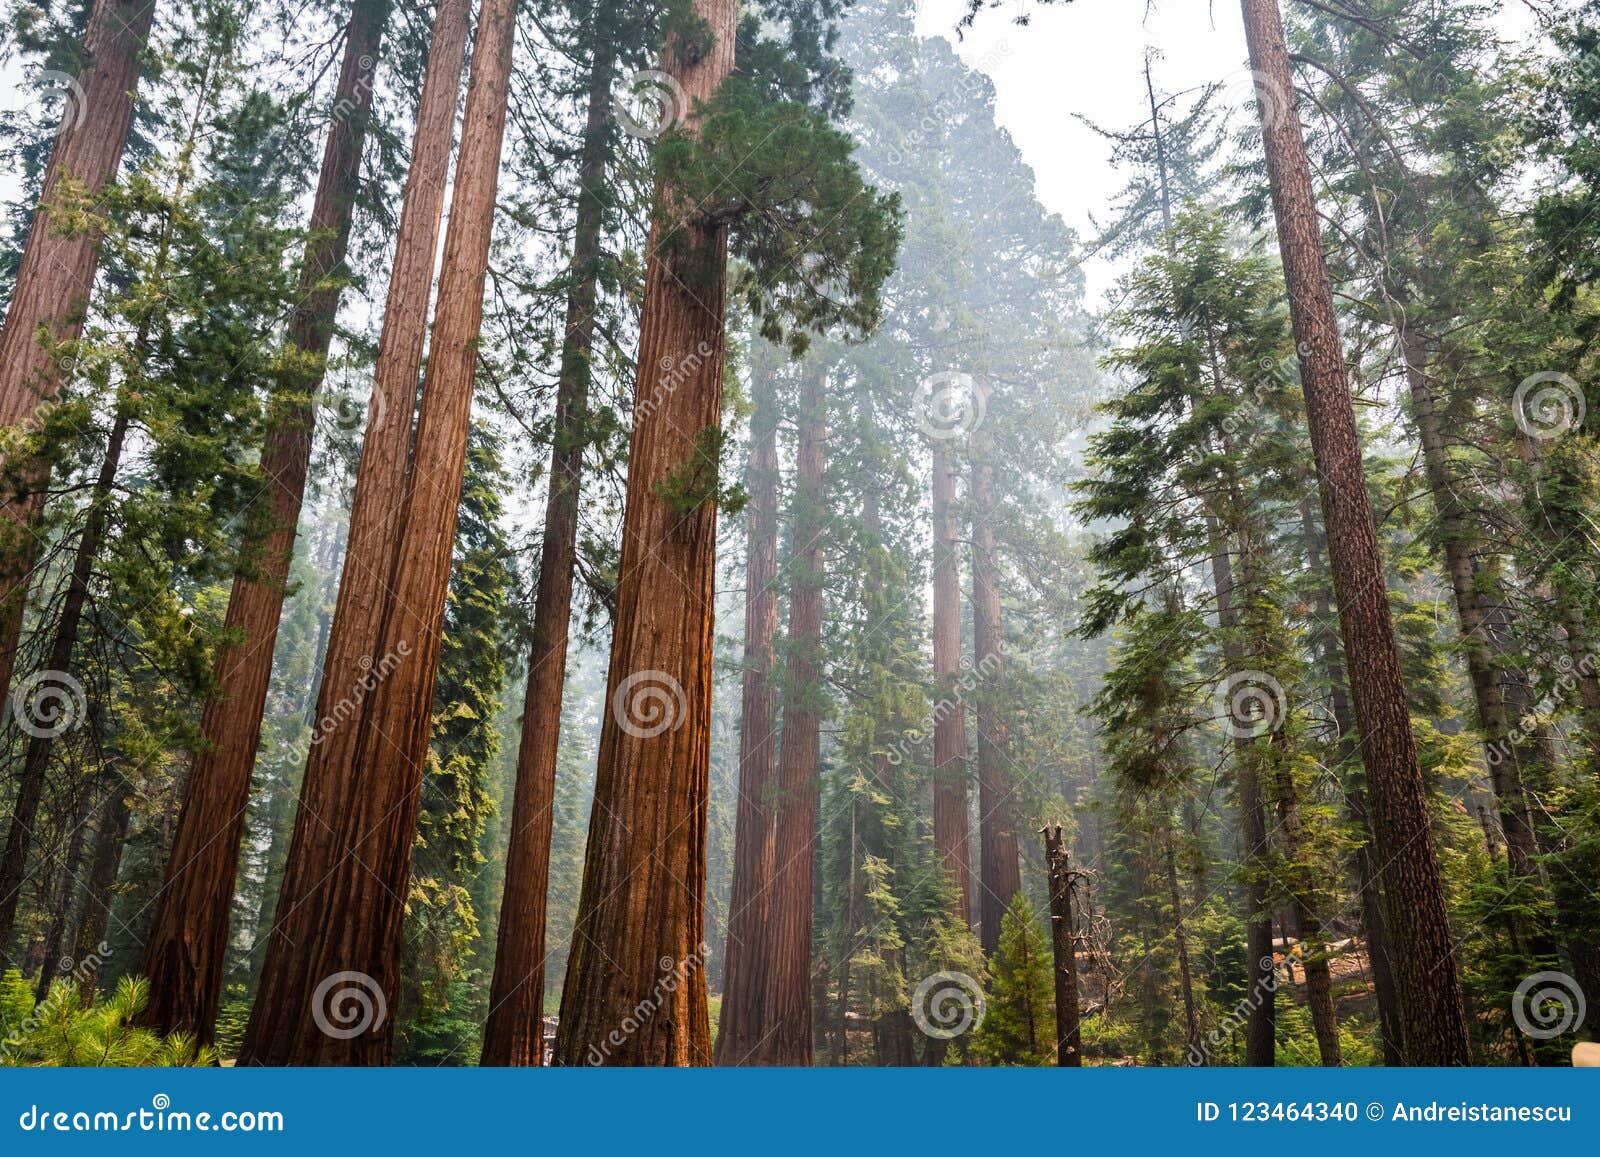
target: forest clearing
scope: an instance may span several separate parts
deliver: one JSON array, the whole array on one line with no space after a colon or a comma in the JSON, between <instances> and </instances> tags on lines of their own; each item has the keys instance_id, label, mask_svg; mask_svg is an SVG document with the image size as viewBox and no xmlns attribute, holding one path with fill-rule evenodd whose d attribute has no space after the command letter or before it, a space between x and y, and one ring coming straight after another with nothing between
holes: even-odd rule
<instances>
[{"instance_id":1,"label":"forest clearing","mask_svg":"<svg viewBox=\"0 0 1600 1157\"><path fill-rule=\"evenodd\" d=\"M0 1061L9 1066L1600 1067L1600 403L1600 76L1600 0L937 0L190 0L14 0L4 12L0 266Z\"/></svg>"}]
</instances>

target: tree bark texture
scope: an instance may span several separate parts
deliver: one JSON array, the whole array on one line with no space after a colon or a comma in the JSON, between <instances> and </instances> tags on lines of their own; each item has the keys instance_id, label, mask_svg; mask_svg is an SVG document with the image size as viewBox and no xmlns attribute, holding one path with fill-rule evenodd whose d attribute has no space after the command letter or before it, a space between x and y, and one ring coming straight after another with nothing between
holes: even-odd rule
<instances>
[{"instance_id":1,"label":"tree bark texture","mask_svg":"<svg viewBox=\"0 0 1600 1157\"><path fill-rule=\"evenodd\" d=\"M251 780L311 454L317 390L321 388L341 290L340 280L359 187L361 158L371 111L377 57L390 10L389 0L355 0L346 30L346 41L299 280L297 302L290 316L283 369L270 402L261 466L267 483L249 515L248 532L262 534L258 552L233 581L224 627L239 640L220 649L216 662L217 690L202 712L200 750L191 769L143 961L152 996L142 1018L161 1033L184 1032L209 1045L222 989L231 902Z\"/></svg>"},{"instance_id":2,"label":"tree bark texture","mask_svg":"<svg viewBox=\"0 0 1600 1157\"><path fill-rule=\"evenodd\" d=\"M479 19L430 351L412 461L395 533L376 646L366 664L354 752L345 764L330 766L331 783L349 785L338 813L317 817L300 812L292 848L327 857L328 871L321 879L296 878L307 891L292 896L286 877L279 918L241 1054L241 1063L382 1065L391 1060L403 914L432 717L431 710L469 431L486 270L492 233L515 32L516 0L486 0ZM338 978L346 978L367 997L355 1034L329 1031L306 1013L339 1013ZM341 589L333 633L350 606L363 607L376 576L348 569L360 582ZM292 941L281 933L287 912L310 929L306 939ZM332 831L318 835L312 825L332 824Z\"/></svg>"},{"instance_id":3,"label":"tree bark texture","mask_svg":"<svg viewBox=\"0 0 1600 1157\"><path fill-rule=\"evenodd\" d=\"M1401 670L1332 295L1322 251L1322 238L1277 0L1241 0L1251 62L1256 73L1267 166L1301 370L1345 652L1354 659L1348 671L1368 786L1383 892L1389 907L1408 1064L1457 1065L1469 1062L1468 1036L1441 875Z\"/></svg>"},{"instance_id":4,"label":"tree bark texture","mask_svg":"<svg viewBox=\"0 0 1600 1157\"><path fill-rule=\"evenodd\" d=\"M934 812L935 850L949 876L958 907L957 916L963 925L971 927L968 770L964 699L956 686L961 677L962 626L960 561L955 512L957 470L940 442L933 443L931 490L933 535L932 608L933 671L936 687L934 710Z\"/></svg>"},{"instance_id":5,"label":"tree bark texture","mask_svg":"<svg viewBox=\"0 0 1600 1157\"><path fill-rule=\"evenodd\" d=\"M584 453L588 437L588 396L608 170L612 149L611 106L616 54L605 5L593 7L593 40L586 121L580 162L578 200L564 340L557 393L549 483L505 875L489 1009L480 1063L488 1065L539 1065L543 1058L542 1028L546 910L555 787L577 543Z\"/></svg>"}]
</instances>

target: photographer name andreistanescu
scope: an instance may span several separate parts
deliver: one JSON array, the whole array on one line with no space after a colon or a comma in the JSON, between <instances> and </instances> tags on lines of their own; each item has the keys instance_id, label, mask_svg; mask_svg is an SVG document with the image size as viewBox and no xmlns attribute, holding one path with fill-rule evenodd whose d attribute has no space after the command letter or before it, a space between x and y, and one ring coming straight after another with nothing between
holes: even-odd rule
<instances>
[{"instance_id":1,"label":"photographer name andreistanescu","mask_svg":"<svg viewBox=\"0 0 1600 1157\"><path fill-rule=\"evenodd\" d=\"M1452 1123L1527 1123L1550 1122L1568 1123L1573 1119L1570 1105L1538 1105L1471 1103L1446 1104L1434 1101L1425 1104L1400 1102L1394 1103L1388 1119L1395 1122Z\"/></svg>"}]
</instances>

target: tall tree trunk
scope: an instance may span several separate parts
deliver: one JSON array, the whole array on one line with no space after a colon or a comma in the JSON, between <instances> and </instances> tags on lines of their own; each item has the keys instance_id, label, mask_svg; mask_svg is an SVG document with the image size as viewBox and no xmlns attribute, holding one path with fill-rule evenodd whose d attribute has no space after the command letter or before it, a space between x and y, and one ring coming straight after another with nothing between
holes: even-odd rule
<instances>
[{"instance_id":1,"label":"tall tree trunk","mask_svg":"<svg viewBox=\"0 0 1600 1157\"><path fill-rule=\"evenodd\" d=\"M826 425L823 369L812 364L803 370L797 418L799 428L793 508L787 656L777 786L776 849L769 915L775 927L769 986L766 1034L755 1056L761 1064L809 1066L812 1062L812 979L813 869L820 759L823 593L826 517L824 485L824 448Z\"/></svg>"},{"instance_id":2,"label":"tall tree trunk","mask_svg":"<svg viewBox=\"0 0 1600 1157\"><path fill-rule=\"evenodd\" d=\"M740 770L723 995L714 1058L718 1065L742 1065L753 1055L766 1031L766 1000L772 956L770 898L775 859L776 690L772 679L778 607L777 519L778 505L777 402L772 374L762 373L754 380L748 484L744 654L740 735Z\"/></svg>"},{"instance_id":3,"label":"tall tree trunk","mask_svg":"<svg viewBox=\"0 0 1600 1157\"><path fill-rule=\"evenodd\" d=\"M67 588L51 646L39 675L45 677L34 702L45 702L54 689L77 682L70 673L93 569L105 534L112 488L118 471L130 423L129 408L120 399L67 582ZM54 709L64 713L50 719L21 724L30 736L25 755L4 851L0 855L0 953L11 938L54 739L84 720L71 718L71 712L85 705L61 704ZM21 714L28 715L28 704L17 704Z\"/></svg>"},{"instance_id":4,"label":"tall tree trunk","mask_svg":"<svg viewBox=\"0 0 1600 1157\"><path fill-rule=\"evenodd\" d=\"M1309 429L1318 475L1345 654L1361 656L1349 671L1369 789L1384 894L1390 910L1408 1063L1427 1065L1467 1064L1469 1053L1465 1016L1438 860L1399 659L1332 295L1322 252L1322 238L1277 0L1241 0L1252 67L1256 73L1267 164L1295 335L1298 342Z\"/></svg>"},{"instance_id":5,"label":"tall tree trunk","mask_svg":"<svg viewBox=\"0 0 1600 1157\"><path fill-rule=\"evenodd\" d=\"M1439 397L1430 378L1425 338L1419 331L1406 326L1400 335L1404 365L1427 478L1439 524L1439 537L1456 605L1460 640L1472 688L1491 782L1495 792L1513 874L1522 878L1536 877L1534 859L1539 849L1522 775L1522 765L1538 754L1513 727L1502 690L1504 673L1497 669L1495 644L1507 625L1491 623L1490 597L1483 587L1490 576L1481 575L1473 557L1477 536L1455 488Z\"/></svg>"},{"instance_id":6,"label":"tall tree trunk","mask_svg":"<svg viewBox=\"0 0 1600 1157\"><path fill-rule=\"evenodd\" d=\"M658 186L649 241L615 620L592 815L576 930L564 985L555 1064L699 1065L711 1062L704 968L704 893L711 698L716 503L706 492L717 471L714 433L720 430L727 239L725 227L697 218L670 187ZM688 108L713 96L734 65L736 0L693 0L708 37L691 52L675 35L669 39L663 66L682 86ZM620 1029L642 1003L651 1013L632 1033Z\"/></svg>"},{"instance_id":7,"label":"tall tree trunk","mask_svg":"<svg viewBox=\"0 0 1600 1157\"><path fill-rule=\"evenodd\" d=\"M97 827L93 855L77 940L75 956L81 1003L87 1007L92 1001L105 958L110 951L107 939L115 890L130 824L130 809L121 784L114 779L109 796L103 805Z\"/></svg>"},{"instance_id":8,"label":"tall tree trunk","mask_svg":"<svg viewBox=\"0 0 1600 1157\"><path fill-rule=\"evenodd\" d=\"M1170 804L1163 800L1163 843L1168 899L1171 906L1180 985L1184 1007L1187 1049L1186 1055L1191 1065L1204 1065L1204 1055L1201 1043L1201 1033L1193 987L1193 975L1189 949L1188 934L1179 882L1175 844L1172 827Z\"/></svg>"},{"instance_id":9,"label":"tall tree trunk","mask_svg":"<svg viewBox=\"0 0 1600 1157\"><path fill-rule=\"evenodd\" d=\"M99 195L118 170L130 128L136 92L156 7L156 0L95 0L85 35L83 67L65 97L65 105L0 336L0 427L30 422L40 407L54 401L63 383L57 347L79 337L98 265L100 229L67 228L84 207L94 212ZM0 523L0 700L9 692L20 634L29 573L37 556L32 531L44 503L39 479L47 466L0 462L0 471L19 471L0 485L3 519ZM65 219L60 228L52 217L59 211Z\"/></svg>"},{"instance_id":10,"label":"tall tree trunk","mask_svg":"<svg viewBox=\"0 0 1600 1157\"><path fill-rule=\"evenodd\" d=\"M980 430L974 437L974 460L972 466L972 573L974 625L974 673L980 686L976 709L980 836L980 936L985 952L992 955L998 947L1002 920L1021 887L1020 856L1006 717L1004 632L993 519L996 511L992 439Z\"/></svg>"},{"instance_id":11,"label":"tall tree trunk","mask_svg":"<svg viewBox=\"0 0 1600 1157\"><path fill-rule=\"evenodd\" d=\"M346 44L310 222L311 232L300 270L297 303L289 319L285 367L275 385L260 465L268 484L250 512L250 532L262 535L259 555L234 578L224 625L242 641L222 648L216 660L217 691L202 713L200 750L191 769L144 958L151 998L142 1019L162 1033L184 1032L210 1044L223 980L230 909L250 785L312 448L316 393L322 383L340 295L340 280L358 191L361 156L371 111L376 61L390 9L389 0L355 0L346 30Z\"/></svg>"},{"instance_id":12,"label":"tall tree trunk","mask_svg":"<svg viewBox=\"0 0 1600 1157\"><path fill-rule=\"evenodd\" d=\"M1299 509L1305 536L1307 569L1316 583L1313 606L1317 626L1312 642L1329 690L1329 707L1337 732L1337 752L1348 816L1355 829L1358 842L1354 857L1357 891L1360 901L1361 927L1373 980L1385 1064L1392 1067L1403 1064L1402 1028L1380 878L1373 845L1366 794L1361 778L1354 717L1348 694L1348 680L1338 632L1334 628L1335 614L1320 528L1315 520L1308 500L1303 500Z\"/></svg>"},{"instance_id":13,"label":"tall tree trunk","mask_svg":"<svg viewBox=\"0 0 1600 1157\"><path fill-rule=\"evenodd\" d=\"M964 698L956 685L961 676L962 625L960 564L954 508L957 472L941 441L933 442L931 487L933 543L932 618L933 671L937 695L934 706L934 811L935 851L949 875L958 906L957 916L963 925L971 926L968 773Z\"/></svg>"},{"instance_id":14,"label":"tall tree trunk","mask_svg":"<svg viewBox=\"0 0 1600 1157\"><path fill-rule=\"evenodd\" d=\"M370 563L353 549L347 554L346 573L362 573L362 582L341 587L333 635L349 604L361 615L376 583L385 587L379 642L369 666L355 750L347 763L329 768L335 783L350 785L339 815L298 815L295 846L327 838L308 826L333 823L330 871L294 902L312 930L303 941L274 935L240 1058L250 1064L388 1064L393 1051L394 1008L399 992L399 948L432 714L439 651L463 477L515 33L516 0L485 0L479 20L429 358L411 466L387 580L365 569ZM345 976L369 1000L355 1032L330 1033L291 1010L337 1011L340 994L330 979ZM290 897L287 880L279 911Z\"/></svg>"},{"instance_id":15,"label":"tall tree trunk","mask_svg":"<svg viewBox=\"0 0 1600 1157\"><path fill-rule=\"evenodd\" d=\"M401 213L338 594L338 612L330 624L316 697L312 743L301 783L297 815L277 901L267 955L278 945L284 952L314 933L305 899L326 877L335 857L334 818L344 814L355 789L346 772L358 741L373 665L383 653L379 636L388 577L393 569L410 460L412 432L455 123L471 14L470 0L442 0L436 10Z\"/></svg>"},{"instance_id":16,"label":"tall tree trunk","mask_svg":"<svg viewBox=\"0 0 1600 1157\"><path fill-rule=\"evenodd\" d=\"M536 1065L541 1064L546 908L555 785L577 541L584 450L588 442L587 404L608 171L612 147L611 108L616 46L608 5L592 8L592 45L587 116L579 172L579 193L561 370L558 384L546 512L511 823L493 978L481 1060L484 1065Z\"/></svg>"},{"instance_id":17,"label":"tall tree trunk","mask_svg":"<svg viewBox=\"0 0 1600 1157\"><path fill-rule=\"evenodd\" d=\"M1076 958L1077 933L1073 901L1074 876L1060 827L1044 829L1046 864L1051 915L1057 1055L1057 1065L1063 1067L1081 1067L1082 1061L1079 991ZM1182 958L1187 992L1187 955Z\"/></svg>"},{"instance_id":18,"label":"tall tree trunk","mask_svg":"<svg viewBox=\"0 0 1600 1157\"><path fill-rule=\"evenodd\" d=\"M49 994L55 975L59 972L70 974L76 968L76 961L63 961L63 953L70 935L76 913L79 878L85 846L91 801L85 797L71 817L72 826L62 864L49 928L44 943L43 962L35 989L35 1003L43 1002Z\"/></svg>"},{"instance_id":19,"label":"tall tree trunk","mask_svg":"<svg viewBox=\"0 0 1600 1157\"><path fill-rule=\"evenodd\" d=\"M1267 739L1239 734L1234 738L1237 805L1240 815L1245 904L1247 989L1246 1066L1274 1067L1276 1056L1276 971L1273 955L1272 913L1262 861L1269 851L1263 786L1261 782L1259 754L1251 748ZM1224 657L1231 670L1238 671L1245 665L1237 642L1232 636L1239 626L1230 546L1214 517L1207 520L1211 542L1211 563L1219 623L1225 633Z\"/></svg>"}]
</instances>

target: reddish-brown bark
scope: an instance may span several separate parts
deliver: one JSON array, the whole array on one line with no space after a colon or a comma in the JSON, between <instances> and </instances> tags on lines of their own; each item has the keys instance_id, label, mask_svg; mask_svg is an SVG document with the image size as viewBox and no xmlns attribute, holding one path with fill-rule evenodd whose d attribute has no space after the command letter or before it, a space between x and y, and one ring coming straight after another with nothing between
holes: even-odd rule
<instances>
[{"instance_id":1,"label":"reddish-brown bark","mask_svg":"<svg viewBox=\"0 0 1600 1157\"><path fill-rule=\"evenodd\" d=\"M611 110L615 49L602 5L594 7L587 117L579 171L579 188L561 369L557 392L549 484L506 865L489 1006L480 1063L486 1065L537 1065L543 1062L542 1026L547 892L556 775L578 531L598 276L606 201L605 185L611 153Z\"/></svg>"},{"instance_id":2,"label":"reddish-brown bark","mask_svg":"<svg viewBox=\"0 0 1600 1157\"><path fill-rule=\"evenodd\" d=\"M344 260L359 185L360 163L371 107L376 60L390 8L388 0L355 0L346 32L346 42L299 281L297 303L289 319L285 368L274 388L261 464L267 483L250 514L250 529L263 536L250 565L234 579L224 624L240 641L221 649L216 662L217 690L202 714L200 751L192 767L143 962L152 993L143 1019L163 1033L184 1031L209 1044L221 991L231 901L251 777L311 454L316 392L321 385L340 295L339 272Z\"/></svg>"},{"instance_id":3,"label":"reddish-brown bark","mask_svg":"<svg viewBox=\"0 0 1600 1157\"><path fill-rule=\"evenodd\" d=\"M961 579L955 515L956 469L940 442L933 446L931 487L933 543L932 598L932 644L935 687L933 797L935 849L950 878L958 904L957 917L965 926L971 924L968 767L964 700L956 685L961 676Z\"/></svg>"},{"instance_id":4,"label":"reddish-brown bark","mask_svg":"<svg viewBox=\"0 0 1600 1157\"><path fill-rule=\"evenodd\" d=\"M395 538L379 637L364 688L356 750L348 764L330 769L348 788L338 815L297 815L297 827L332 825L329 872L301 896L281 895L280 910L295 908L309 935L294 943L275 932L240 1057L241 1063L382 1065L392 1056L401 933L432 716L431 712L470 421L486 270L492 231L515 33L516 0L486 0L480 12L432 339L411 466ZM330 1032L307 1012L334 1012L341 974L367 993L370 1011L344 1031ZM341 590L334 623L360 588L382 579L362 570L362 582Z\"/></svg>"},{"instance_id":5,"label":"reddish-brown bark","mask_svg":"<svg viewBox=\"0 0 1600 1157\"><path fill-rule=\"evenodd\" d=\"M705 848L709 765L716 502L669 501L661 484L688 480L702 493L717 470L705 432L721 428L727 242L725 226L689 215L669 187L658 187L648 253L614 631L582 892L563 994L554 1060L558 1064L700 1065L712 1060L704 971ZM674 38L668 45L663 65L682 85L689 107L712 96L733 68L736 0L694 0L708 39L691 58Z\"/></svg>"},{"instance_id":6,"label":"reddish-brown bark","mask_svg":"<svg viewBox=\"0 0 1600 1157\"><path fill-rule=\"evenodd\" d=\"M776 690L772 679L778 610L777 511L778 498L777 409L770 372L754 381L748 480L745 628L740 737L740 771L723 995L714 1057L718 1065L744 1065L755 1053L766 1030L766 995L772 956L770 906L775 847Z\"/></svg>"},{"instance_id":7,"label":"reddish-brown bark","mask_svg":"<svg viewBox=\"0 0 1600 1157\"><path fill-rule=\"evenodd\" d=\"M826 428L823 370L811 365L803 372L797 415L798 435L793 502L789 610L778 779L774 868L768 916L774 928L765 1031L751 1060L766 1065L809 1066L813 1059L812 974L813 878L820 758L823 593L825 520L824 463Z\"/></svg>"},{"instance_id":8,"label":"reddish-brown bark","mask_svg":"<svg viewBox=\"0 0 1600 1157\"><path fill-rule=\"evenodd\" d=\"M69 219L85 207L92 212L103 187L116 175L126 145L138 83L156 7L155 0L96 0L86 29L83 66L65 100L62 125L57 134L0 335L0 427L30 422L40 406L55 398L63 384L57 348L79 337L98 264L99 229L62 228L52 217L58 211ZM10 690L29 576L38 554L32 530L42 508L42 492L34 480L42 466L0 462L0 469L18 471L0 489L0 697Z\"/></svg>"},{"instance_id":9,"label":"reddish-brown bark","mask_svg":"<svg viewBox=\"0 0 1600 1157\"><path fill-rule=\"evenodd\" d=\"M979 688L976 710L980 837L980 939L987 954L998 948L1002 919L1021 888L1020 855L1005 708L1005 665L1003 617L993 520L997 506L992 458L992 439L980 432L974 439L974 461L972 465L972 565L975 673Z\"/></svg>"},{"instance_id":10,"label":"reddish-brown bark","mask_svg":"<svg viewBox=\"0 0 1600 1157\"><path fill-rule=\"evenodd\" d=\"M1323 256L1321 232L1277 0L1241 0L1252 67L1256 71L1267 166L1301 371L1345 653L1360 658L1348 668L1365 767L1383 892L1388 905L1408 1064L1461 1065L1470 1061L1465 1014L1426 794L1410 719L1335 311Z\"/></svg>"}]
</instances>

